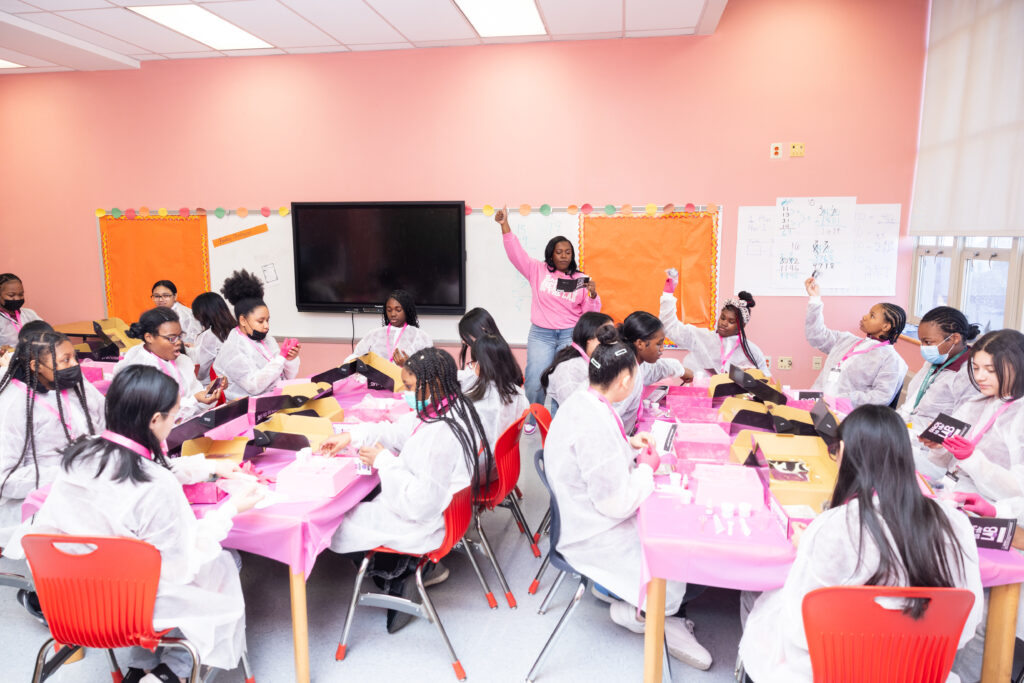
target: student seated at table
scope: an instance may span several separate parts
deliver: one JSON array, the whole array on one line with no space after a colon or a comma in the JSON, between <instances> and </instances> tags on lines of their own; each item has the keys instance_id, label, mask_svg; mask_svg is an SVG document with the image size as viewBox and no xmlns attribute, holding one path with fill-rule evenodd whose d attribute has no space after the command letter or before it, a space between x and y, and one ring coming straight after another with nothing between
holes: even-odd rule
<instances>
[{"instance_id":1,"label":"student seated at table","mask_svg":"<svg viewBox=\"0 0 1024 683\"><path fill-rule=\"evenodd\" d=\"M38 514L19 528L12 543L12 555L21 558L20 537L32 533L130 537L155 545L162 558L153 621L154 629L176 628L198 649L202 663L221 669L233 670L245 648L243 598L235 559L219 545L231 528L233 515L251 508L262 495L255 486L229 498L198 520L183 493L182 484L205 480L214 475L229 477L239 474L237 465L227 460L207 460L201 455L167 459L161 445L173 427L179 403L178 384L153 367L133 366L116 375L109 389L105 408L106 428L99 436L80 438L64 451L56 479ZM127 681L174 681L189 674L192 660L179 648L154 652L138 647L129 649Z\"/></svg>"},{"instance_id":2,"label":"student seated at table","mask_svg":"<svg viewBox=\"0 0 1024 683\"><path fill-rule=\"evenodd\" d=\"M485 308L477 307L465 313L459 321L458 330L461 342L461 346L458 361L460 372L466 369L471 345L476 338L485 334L490 334L505 339L490 313Z\"/></svg>"},{"instance_id":3,"label":"student seated at table","mask_svg":"<svg viewBox=\"0 0 1024 683\"><path fill-rule=\"evenodd\" d=\"M907 370L907 365L893 347L905 327L906 313L901 307L890 303L880 303L873 305L860 321L860 329L865 335L864 339L849 332L828 329L825 325L820 288L814 278L809 278L804 282L809 297L805 325L805 335L809 345L827 354L819 376L811 387L831 397L841 397L849 399L854 407L867 404L889 405L899 395Z\"/></svg>"},{"instance_id":4,"label":"student seated at table","mask_svg":"<svg viewBox=\"0 0 1024 683\"><path fill-rule=\"evenodd\" d=\"M593 350L589 363L589 389L570 395L553 420L545 445L545 471L561 515L561 532L558 549L574 568L624 600L612 600L609 613L613 622L635 633L644 633L645 620L637 617L638 598L643 581L641 544L635 515L640 505L653 490L653 474L660 461L649 434L643 432L629 438L614 405L630 396L641 375L633 348L619 340L613 328L599 331L599 345ZM665 632L670 655L698 669L707 670L713 662L710 653L694 638L692 621L676 616L686 591L686 584L669 581L666 588Z\"/></svg>"},{"instance_id":5,"label":"student seated at table","mask_svg":"<svg viewBox=\"0 0 1024 683\"><path fill-rule=\"evenodd\" d=\"M661 358L666 337L665 328L657 317L645 311L636 311L628 316L618 327L620 339L632 349L639 373L629 395L614 405L622 420L627 434L632 431L639 417L642 405L641 401L644 388L670 378L686 378L691 375L679 360Z\"/></svg>"},{"instance_id":6,"label":"student seated at table","mask_svg":"<svg viewBox=\"0 0 1024 683\"><path fill-rule=\"evenodd\" d=\"M567 400L571 394L589 387L589 376L588 372L590 355L598 343L597 333L602 329L615 327L613 319L605 313L591 311L582 314L573 329L571 344L557 352L551 365L541 375L540 384L552 401L551 415L555 415L559 406Z\"/></svg>"},{"instance_id":7,"label":"student seated at table","mask_svg":"<svg viewBox=\"0 0 1024 683\"><path fill-rule=\"evenodd\" d=\"M268 335L270 324L270 311L263 299L263 286L256 276L245 270L235 271L225 281L221 290L225 297L234 307L236 326L227 336L213 365L215 373L230 380L225 395L230 401L246 396L256 396L269 392L284 380L293 379L298 375L300 346L296 346L284 354L273 336Z\"/></svg>"},{"instance_id":8,"label":"student seated at table","mask_svg":"<svg viewBox=\"0 0 1024 683\"><path fill-rule=\"evenodd\" d=\"M34 320L24 324L18 334L17 343L21 342L29 336L35 337L44 332L55 332L54 328L48 323L42 320ZM7 368L15 355L15 347L6 347L10 350L0 354L0 368Z\"/></svg>"},{"instance_id":9,"label":"student seated at table","mask_svg":"<svg viewBox=\"0 0 1024 683\"><path fill-rule=\"evenodd\" d=\"M183 346L192 345L201 330L193 315L192 310L177 300L177 286L171 280L160 280L151 287L151 296L155 306L172 310L177 314L182 330L182 338Z\"/></svg>"},{"instance_id":10,"label":"student seated at table","mask_svg":"<svg viewBox=\"0 0 1024 683\"><path fill-rule=\"evenodd\" d=\"M175 381L181 399L178 414L179 421L188 420L216 405L223 391L220 387L214 389L213 384L205 388L197 378L192 360L181 351L182 329L175 311L164 307L156 307L142 314L139 321L130 325L127 336L144 342L132 347L125 353L123 360L114 366L114 376L134 365L147 365L155 368Z\"/></svg>"},{"instance_id":11,"label":"student seated at table","mask_svg":"<svg viewBox=\"0 0 1024 683\"><path fill-rule=\"evenodd\" d=\"M359 450L360 459L378 470L380 478L380 492L374 499L359 504L346 514L331 542L330 548L337 553L362 553L382 545L406 553L427 553L440 547L445 534L443 514L456 492L472 485L475 496L478 485L478 454L482 449L484 467L489 471L494 459L477 411L460 389L454 359L445 351L430 347L410 355L402 370L403 382L414 394L418 423L406 441L399 458L381 444L366 444ZM414 582L407 580L415 570L415 563L405 556L377 554L371 574L386 592L412 599L418 595ZM386 617L388 631L393 633L409 622L411 615L388 610ZM430 576L425 576L425 584L435 584L445 579L449 571L436 564ZM330 439L322 449L332 453L344 439Z\"/></svg>"},{"instance_id":12,"label":"student seated at table","mask_svg":"<svg viewBox=\"0 0 1024 683\"><path fill-rule=\"evenodd\" d=\"M389 294L384 304L383 319L383 326L373 330L363 337L356 346L350 358L358 357L373 351L379 356L401 366L405 363L409 356L422 349L433 346L430 336L420 328L416 308L412 294L402 289L397 289Z\"/></svg>"},{"instance_id":13,"label":"student seated at table","mask_svg":"<svg viewBox=\"0 0 1024 683\"><path fill-rule=\"evenodd\" d=\"M80 436L96 433L104 428L104 397L92 384L83 380L72 343L64 335L44 329L45 322L28 323L10 364L0 381L0 547L6 547L9 536L21 521L21 506L25 497L33 490L52 483L58 472L62 450Z\"/></svg>"},{"instance_id":14,"label":"student seated at table","mask_svg":"<svg viewBox=\"0 0 1024 683\"><path fill-rule=\"evenodd\" d=\"M24 286L20 278L12 273L1 273L0 278L0 347L14 347L17 343L19 333L24 325L32 321L39 320L40 316L32 309L24 308L25 298Z\"/></svg>"},{"instance_id":15,"label":"student seated at table","mask_svg":"<svg viewBox=\"0 0 1024 683\"><path fill-rule=\"evenodd\" d=\"M763 352L747 338L746 330L755 302L750 292L742 291L735 297L727 298L723 305L714 331L684 323L677 317L675 291L678 285L678 279L668 277L660 301L660 319L665 327L667 336L681 348L689 351L682 364L691 372L689 376L728 373L731 364L745 369L756 368L770 375Z\"/></svg>"},{"instance_id":16,"label":"student seated at table","mask_svg":"<svg viewBox=\"0 0 1024 683\"><path fill-rule=\"evenodd\" d=\"M983 601L978 554L970 521L952 504L925 498L917 483L909 434L899 415L886 406L868 405L855 409L840 425L839 472L829 509L817 517L794 542L798 542L796 558L782 588L763 593L753 602L754 593L743 593L741 612L749 610L738 652L753 683L811 683L812 672L801 609L805 595L821 587L877 585L964 588L974 593L975 601L959 640L961 647L970 640L982 617ZM917 618L927 605L912 601L904 607Z\"/></svg>"},{"instance_id":17,"label":"student seated at table","mask_svg":"<svg viewBox=\"0 0 1024 683\"><path fill-rule=\"evenodd\" d=\"M214 292L206 292L193 299L192 309L196 322L202 330L197 336L189 354L198 367L196 375L204 383L210 376L210 371L223 343L236 324L232 314L222 296Z\"/></svg>"}]
</instances>

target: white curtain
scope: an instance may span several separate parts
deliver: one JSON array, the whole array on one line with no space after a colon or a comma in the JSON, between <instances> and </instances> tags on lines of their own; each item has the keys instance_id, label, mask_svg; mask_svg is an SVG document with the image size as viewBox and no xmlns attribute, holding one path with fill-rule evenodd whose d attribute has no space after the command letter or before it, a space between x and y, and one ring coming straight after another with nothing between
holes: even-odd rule
<instances>
[{"instance_id":1,"label":"white curtain","mask_svg":"<svg viewBox=\"0 0 1024 683\"><path fill-rule=\"evenodd\" d=\"M1024 235L1024 0L932 0L919 147L910 224L910 234L941 235Z\"/></svg>"}]
</instances>

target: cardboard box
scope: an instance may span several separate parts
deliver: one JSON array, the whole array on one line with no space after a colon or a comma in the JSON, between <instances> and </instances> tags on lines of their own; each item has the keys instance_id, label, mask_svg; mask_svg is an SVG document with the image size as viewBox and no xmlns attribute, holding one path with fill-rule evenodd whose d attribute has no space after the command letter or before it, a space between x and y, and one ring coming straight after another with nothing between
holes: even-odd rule
<instances>
[{"instance_id":1,"label":"cardboard box","mask_svg":"<svg viewBox=\"0 0 1024 683\"><path fill-rule=\"evenodd\" d=\"M690 424L680 425L675 434L674 450L679 459L728 463L732 440L723 428L716 423L710 424Z\"/></svg>"},{"instance_id":2,"label":"cardboard box","mask_svg":"<svg viewBox=\"0 0 1024 683\"><path fill-rule=\"evenodd\" d=\"M330 419L319 417L313 417L276 413L267 420L257 425L254 429L270 440L266 443L256 440L263 447L297 450L309 446L315 451L326 438L334 434L334 428ZM283 438L274 434L300 437L296 439Z\"/></svg>"},{"instance_id":3,"label":"cardboard box","mask_svg":"<svg viewBox=\"0 0 1024 683\"><path fill-rule=\"evenodd\" d=\"M808 526L819 513L807 505L782 505L773 493L769 492L768 499L769 507L788 538L792 538L799 525Z\"/></svg>"},{"instance_id":4,"label":"cardboard box","mask_svg":"<svg viewBox=\"0 0 1024 683\"><path fill-rule=\"evenodd\" d=\"M397 392L401 391L404 383L401 377L401 368L372 352L371 352L338 367L315 375L311 379L315 382L325 382L335 386L342 380L354 374L358 374L367 378L367 384L370 389L383 390Z\"/></svg>"},{"instance_id":5,"label":"cardboard box","mask_svg":"<svg viewBox=\"0 0 1024 683\"><path fill-rule=\"evenodd\" d=\"M336 458L317 456L312 456L303 461L297 460L283 468L277 475L276 490L291 500L304 500L334 497L344 490L358 475L356 471L356 458Z\"/></svg>"},{"instance_id":6,"label":"cardboard box","mask_svg":"<svg viewBox=\"0 0 1024 683\"><path fill-rule=\"evenodd\" d=\"M819 512L831 498L838 472L838 464L829 453L824 440L819 437L761 433L752 433L754 445L752 464L755 463L766 484L782 505L806 505Z\"/></svg>"},{"instance_id":7,"label":"cardboard box","mask_svg":"<svg viewBox=\"0 0 1024 683\"><path fill-rule=\"evenodd\" d=\"M122 353L126 350L143 342L140 340L131 338L127 336L128 326L124 321L118 318L108 318L102 320L94 321L93 326L96 335L111 344L115 344Z\"/></svg>"},{"instance_id":8,"label":"cardboard box","mask_svg":"<svg viewBox=\"0 0 1024 683\"><path fill-rule=\"evenodd\" d=\"M240 463L244 457L250 440L246 435L225 440L217 440L207 437L202 437L185 441L181 447L181 456L203 454L210 458L225 458Z\"/></svg>"},{"instance_id":9,"label":"cardboard box","mask_svg":"<svg viewBox=\"0 0 1024 683\"><path fill-rule=\"evenodd\" d=\"M719 409L719 421L736 425L742 428L752 427L763 430L774 430L774 423L766 405L734 396L725 399Z\"/></svg>"}]
</instances>

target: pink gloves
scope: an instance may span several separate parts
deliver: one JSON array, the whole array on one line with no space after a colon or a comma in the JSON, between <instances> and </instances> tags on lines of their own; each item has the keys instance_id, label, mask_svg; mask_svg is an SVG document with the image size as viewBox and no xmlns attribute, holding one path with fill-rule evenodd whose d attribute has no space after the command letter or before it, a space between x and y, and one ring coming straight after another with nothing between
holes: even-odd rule
<instances>
[{"instance_id":1,"label":"pink gloves","mask_svg":"<svg viewBox=\"0 0 1024 683\"><path fill-rule=\"evenodd\" d=\"M663 293L674 294L678 283L678 280L670 277L666 278L663 290Z\"/></svg>"},{"instance_id":2,"label":"pink gloves","mask_svg":"<svg viewBox=\"0 0 1024 683\"><path fill-rule=\"evenodd\" d=\"M298 346L298 340L294 338L291 338L284 340L280 347L280 355L286 359L291 350Z\"/></svg>"},{"instance_id":3,"label":"pink gloves","mask_svg":"<svg viewBox=\"0 0 1024 683\"><path fill-rule=\"evenodd\" d=\"M650 445L644 448L636 458L637 465L648 464L652 470L656 471L660 467L661 460L659 456Z\"/></svg>"},{"instance_id":4,"label":"pink gloves","mask_svg":"<svg viewBox=\"0 0 1024 683\"><path fill-rule=\"evenodd\" d=\"M997 517L996 508L977 493L954 493L953 496L956 501L963 504L963 509L974 513L984 517Z\"/></svg>"},{"instance_id":5,"label":"pink gloves","mask_svg":"<svg viewBox=\"0 0 1024 683\"><path fill-rule=\"evenodd\" d=\"M975 447L972 442L959 435L944 438L942 445L948 451L958 460L963 460L969 457L973 452Z\"/></svg>"}]
</instances>

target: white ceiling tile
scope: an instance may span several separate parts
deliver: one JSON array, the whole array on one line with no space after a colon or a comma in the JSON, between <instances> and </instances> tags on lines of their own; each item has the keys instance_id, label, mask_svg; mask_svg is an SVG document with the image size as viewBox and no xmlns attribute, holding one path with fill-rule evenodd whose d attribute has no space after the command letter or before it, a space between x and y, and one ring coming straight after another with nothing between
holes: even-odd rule
<instances>
[{"instance_id":1,"label":"white ceiling tile","mask_svg":"<svg viewBox=\"0 0 1024 683\"><path fill-rule=\"evenodd\" d=\"M413 3L406 0L367 0L368 3L409 40L417 44L432 43L439 41L455 41L476 38L477 34L451 0L417 0Z\"/></svg>"},{"instance_id":2,"label":"white ceiling tile","mask_svg":"<svg viewBox=\"0 0 1024 683\"><path fill-rule=\"evenodd\" d=\"M623 7L625 0L538 0L538 5L549 33L553 35L566 35L592 33L621 32L623 28Z\"/></svg>"},{"instance_id":3,"label":"white ceiling tile","mask_svg":"<svg viewBox=\"0 0 1024 683\"><path fill-rule=\"evenodd\" d=\"M0 74L1 75L28 74L37 73L74 71L75 69L69 67L59 66L53 66L51 67L40 67L22 68L11 70L5 74Z\"/></svg>"},{"instance_id":4,"label":"white ceiling tile","mask_svg":"<svg viewBox=\"0 0 1024 683\"><path fill-rule=\"evenodd\" d=\"M551 38L547 35L535 35L531 36L503 36L486 38L482 38L481 42L485 44L503 44L518 43L541 42L548 42Z\"/></svg>"},{"instance_id":5,"label":"white ceiling tile","mask_svg":"<svg viewBox=\"0 0 1024 683\"><path fill-rule=\"evenodd\" d=\"M626 31L654 30L697 26L706 0L626 0L625 27Z\"/></svg>"},{"instance_id":6,"label":"white ceiling tile","mask_svg":"<svg viewBox=\"0 0 1024 683\"><path fill-rule=\"evenodd\" d=\"M171 5L172 4L184 4L192 0L107 0L112 4L124 7L141 6Z\"/></svg>"},{"instance_id":7,"label":"white ceiling tile","mask_svg":"<svg viewBox=\"0 0 1024 683\"><path fill-rule=\"evenodd\" d=\"M387 44L405 42L405 38L390 25L376 12L360 0L280 0L284 4L294 10L340 42L347 45L366 44Z\"/></svg>"},{"instance_id":8,"label":"white ceiling tile","mask_svg":"<svg viewBox=\"0 0 1024 683\"><path fill-rule=\"evenodd\" d=\"M47 11L75 10L84 9L111 8L113 4L106 0L31 0L31 4L39 9Z\"/></svg>"},{"instance_id":9,"label":"white ceiling tile","mask_svg":"<svg viewBox=\"0 0 1024 683\"><path fill-rule=\"evenodd\" d=\"M287 48L286 52L290 54L316 54L323 53L346 52L350 51L348 47L337 45L330 45L326 46L319 46L301 47Z\"/></svg>"},{"instance_id":10,"label":"white ceiling tile","mask_svg":"<svg viewBox=\"0 0 1024 683\"><path fill-rule=\"evenodd\" d=\"M629 38L660 37L687 35L693 35L695 32L695 27L684 27L682 28L642 30L627 30L624 37Z\"/></svg>"},{"instance_id":11,"label":"white ceiling tile","mask_svg":"<svg viewBox=\"0 0 1024 683\"><path fill-rule=\"evenodd\" d=\"M223 57L224 53L217 51L206 50L202 51L175 53L163 53L163 56L169 59L193 59L212 58Z\"/></svg>"},{"instance_id":12,"label":"white ceiling tile","mask_svg":"<svg viewBox=\"0 0 1024 683\"><path fill-rule=\"evenodd\" d=\"M599 40L616 39L622 37L622 31L614 31L616 32L567 34L563 35L553 35L551 38L556 41L577 40Z\"/></svg>"},{"instance_id":13,"label":"white ceiling tile","mask_svg":"<svg viewBox=\"0 0 1024 683\"><path fill-rule=\"evenodd\" d=\"M6 60L27 67L47 67L56 65L49 61L17 51L0 47L0 59ZM14 73L5 70L0 73Z\"/></svg>"},{"instance_id":14,"label":"white ceiling tile","mask_svg":"<svg viewBox=\"0 0 1024 683\"><path fill-rule=\"evenodd\" d=\"M88 10L61 12L59 15L107 34L133 43L149 51L159 53L200 51L209 49L209 47L124 8L114 8L101 10Z\"/></svg>"},{"instance_id":15,"label":"white ceiling tile","mask_svg":"<svg viewBox=\"0 0 1024 683\"><path fill-rule=\"evenodd\" d=\"M241 49L224 51L224 54L231 57L259 56L268 55L282 55L287 53L283 50L278 48L259 48L257 49Z\"/></svg>"},{"instance_id":16,"label":"white ceiling tile","mask_svg":"<svg viewBox=\"0 0 1024 683\"><path fill-rule=\"evenodd\" d=\"M335 40L294 11L274 0L242 0L233 2L201 3L206 9L275 46L284 48L335 44Z\"/></svg>"},{"instance_id":17,"label":"white ceiling tile","mask_svg":"<svg viewBox=\"0 0 1024 683\"><path fill-rule=\"evenodd\" d=\"M415 47L424 47L422 48L439 47L473 46L482 44L482 40L478 38L473 39L445 40L435 40L417 41L414 43Z\"/></svg>"},{"instance_id":18,"label":"white ceiling tile","mask_svg":"<svg viewBox=\"0 0 1024 683\"><path fill-rule=\"evenodd\" d=\"M0 13L0 42L7 49L31 55L55 65L68 67L79 70L139 69L139 62L114 51L107 49L28 20L22 16Z\"/></svg>"},{"instance_id":19,"label":"white ceiling tile","mask_svg":"<svg viewBox=\"0 0 1024 683\"><path fill-rule=\"evenodd\" d=\"M141 61L145 61L164 60L168 59L164 56L151 53L138 53L136 54L127 55L132 58Z\"/></svg>"},{"instance_id":20,"label":"white ceiling tile","mask_svg":"<svg viewBox=\"0 0 1024 683\"><path fill-rule=\"evenodd\" d=\"M388 43L366 44L354 44L349 46L351 50L355 52L364 51L383 51L407 49L413 49L415 46L407 42L402 42L400 43Z\"/></svg>"},{"instance_id":21,"label":"white ceiling tile","mask_svg":"<svg viewBox=\"0 0 1024 683\"><path fill-rule=\"evenodd\" d=\"M36 12L40 11L39 8L25 3L20 0L0 0L0 11L11 13L30 12Z\"/></svg>"},{"instance_id":22,"label":"white ceiling tile","mask_svg":"<svg viewBox=\"0 0 1024 683\"><path fill-rule=\"evenodd\" d=\"M140 52L140 48L146 49L142 46L123 41L77 23L56 14L47 13L17 15L24 19L110 50L124 54Z\"/></svg>"}]
</instances>

